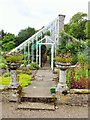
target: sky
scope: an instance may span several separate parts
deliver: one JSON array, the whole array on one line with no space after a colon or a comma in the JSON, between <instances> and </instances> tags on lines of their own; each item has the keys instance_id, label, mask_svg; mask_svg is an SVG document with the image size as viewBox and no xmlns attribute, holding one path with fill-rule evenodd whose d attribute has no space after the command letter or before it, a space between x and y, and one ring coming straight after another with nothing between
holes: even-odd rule
<instances>
[{"instance_id":1,"label":"sky","mask_svg":"<svg viewBox=\"0 0 90 120\"><path fill-rule=\"evenodd\" d=\"M17 35L20 30L23 29L27 28L29 25L29 27L33 27L38 30L39 29L46 25L47 25L52 21L60 14L66 15L64 23L68 23L71 17L78 12L83 12L88 14L88 4L89 0L0 0L0 29L2 29L6 32L8 33L9 32L14 34Z\"/></svg>"}]
</instances>

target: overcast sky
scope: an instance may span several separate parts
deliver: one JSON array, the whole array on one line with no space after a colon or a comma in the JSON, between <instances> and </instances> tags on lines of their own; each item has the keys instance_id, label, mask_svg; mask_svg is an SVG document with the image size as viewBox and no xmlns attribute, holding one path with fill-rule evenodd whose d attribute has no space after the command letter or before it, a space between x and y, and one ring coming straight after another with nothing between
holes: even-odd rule
<instances>
[{"instance_id":1,"label":"overcast sky","mask_svg":"<svg viewBox=\"0 0 90 120\"><path fill-rule=\"evenodd\" d=\"M29 27L34 27L36 29L40 29L41 27L46 25L58 16L58 14L62 14L66 15L64 24L65 23L68 23L71 17L78 12L83 12L88 13L88 4L89 0L0 0L0 29L2 29L6 32L14 33L16 36L20 30Z\"/></svg>"}]
</instances>

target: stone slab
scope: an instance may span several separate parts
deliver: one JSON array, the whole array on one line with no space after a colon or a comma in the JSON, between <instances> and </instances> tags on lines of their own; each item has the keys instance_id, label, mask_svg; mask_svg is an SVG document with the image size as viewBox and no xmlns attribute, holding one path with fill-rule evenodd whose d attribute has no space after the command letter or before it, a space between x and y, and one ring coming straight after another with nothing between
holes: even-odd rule
<instances>
[{"instance_id":1,"label":"stone slab","mask_svg":"<svg viewBox=\"0 0 90 120\"><path fill-rule=\"evenodd\" d=\"M70 93L74 94L72 93L76 94L74 93L79 94L90 94L90 89L70 89Z\"/></svg>"},{"instance_id":2,"label":"stone slab","mask_svg":"<svg viewBox=\"0 0 90 120\"><path fill-rule=\"evenodd\" d=\"M37 110L53 110L51 111L55 110L54 107L54 105L50 104L39 103L29 102L24 102L20 104L17 106L17 109L24 109Z\"/></svg>"}]
</instances>

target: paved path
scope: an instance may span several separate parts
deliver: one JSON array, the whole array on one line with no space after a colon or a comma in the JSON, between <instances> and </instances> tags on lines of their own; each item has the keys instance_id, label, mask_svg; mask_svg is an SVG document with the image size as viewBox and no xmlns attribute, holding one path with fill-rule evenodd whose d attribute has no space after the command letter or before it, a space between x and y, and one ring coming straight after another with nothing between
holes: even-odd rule
<instances>
[{"instance_id":1,"label":"paved path","mask_svg":"<svg viewBox=\"0 0 90 120\"><path fill-rule=\"evenodd\" d=\"M25 94L26 92L25 97L27 96L32 97L50 97L51 96L50 89L52 87L56 87L56 83L55 83L54 79L56 76L57 75L53 74L53 72L50 67L48 63L46 63L43 68L39 69L36 74L35 77L35 78L31 83L31 85L27 86L29 87L24 88Z\"/></svg>"}]
</instances>

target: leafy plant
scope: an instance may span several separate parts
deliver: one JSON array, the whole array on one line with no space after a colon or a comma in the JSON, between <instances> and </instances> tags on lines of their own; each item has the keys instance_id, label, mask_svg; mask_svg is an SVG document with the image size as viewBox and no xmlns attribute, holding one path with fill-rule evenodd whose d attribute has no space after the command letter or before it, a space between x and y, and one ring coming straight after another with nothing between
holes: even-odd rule
<instances>
[{"instance_id":1,"label":"leafy plant","mask_svg":"<svg viewBox=\"0 0 90 120\"><path fill-rule=\"evenodd\" d=\"M57 55L55 59L56 63L57 62L70 63L71 63L72 59L72 57L70 53L68 52L65 54L62 53Z\"/></svg>"},{"instance_id":2,"label":"leafy plant","mask_svg":"<svg viewBox=\"0 0 90 120\"><path fill-rule=\"evenodd\" d=\"M17 53L15 52L10 54L5 55L6 61L9 63L13 63L13 62L17 63L18 62L22 62L23 56L24 55L18 52Z\"/></svg>"},{"instance_id":3,"label":"leafy plant","mask_svg":"<svg viewBox=\"0 0 90 120\"><path fill-rule=\"evenodd\" d=\"M84 64L85 60L85 56L82 54L78 56L78 61L82 64Z\"/></svg>"},{"instance_id":4,"label":"leafy plant","mask_svg":"<svg viewBox=\"0 0 90 120\"><path fill-rule=\"evenodd\" d=\"M20 73L22 74L18 74L19 80L19 82L20 86L24 87L30 85L31 84L32 76L29 76L31 75ZM5 85L9 85L10 83L10 77L6 77L2 76L4 77L0 77L0 84Z\"/></svg>"},{"instance_id":5,"label":"leafy plant","mask_svg":"<svg viewBox=\"0 0 90 120\"><path fill-rule=\"evenodd\" d=\"M6 71L7 67L5 64L5 63L0 63L0 67L1 69L5 69Z\"/></svg>"},{"instance_id":6,"label":"leafy plant","mask_svg":"<svg viewBox=\"0 0 90 120\"><path fill-rule=\"evenodd\" d=\"M70 88L71 82L71 78L72 72L69 68L66 73L66 83L68 87L69 88Z\"/></svg>"},{"instance_id":7,"label":"leafy plant","mask_svg":"<svg viewBox=\"0 0 90 120\"><path fill-rule=\"evenodd\" d=\"M67 95L68 93L67 89L66 91L65 89L63 92L62 90L62 94Z\"/></svg>"},{"instance_id":8,"label":"leafy plant","mask_svg":"<svg viewBox=\"0 0 90 120\"><path fill-rule=\"evenodd\" d=\"M70 62L74 65L78 62L78 58L77 54L73 54L72 57L72 61Z\"/></svg>"},{"instance_id":9,"label":"leafy plant","mask_svg":"<svg viewBox=\"0 0 90 120\"><path fill-rule=\"evenodd\" d=\"M22 73L29 74L29 75L33 72L27 67L23 67L18 69L18 73Z\"/></svg>"},{"instance_id":10,"label":"leafy plant","mask_svg":"<svg viewBox=\"0 0 90 120\"><path fill-rule=\"evenodd\" d=\"M7 61L5 59L2 55L2 53L0 56L0 63L3 63Z\"/></svg>"},{"instance_id":11,"label":"leafy plant","mask_svg":"<svg viewBox=\"0 0 90 120\"><path fill-rule=\"evenodd\" d=\"M31 66L27 66L32 70L35 69L39 69L39 67L37 63L35 62L33 62L29 65Z\"/></svg>"},{"instance_id":12,"label":"leafy plant","mask_svg":"<svg viewBox=\"0 0 90 120\"><path fill-rule=\"evenodd\" d=\"M5 85L9 85L10 83L10 77L0 77L0 84Z\"/></svg>"},{"instance_id":13,"label":"leafy plant","mask_svg":"<svg viewBox=\"0 0 90 120\"><path fill-rule=\"evenodd\" d=\"M90 39L87 39L86 42L87 46L90 47Z\"/></svg>"},{"instance_id":14,"label":"leafy plant","mask_svg":"<svg viewBox=\"0 0 90 120\"><path fill-rule=\"evenodd\" d=\"M82 87L82 88L87 89L88 89L90 84L90 80L87 78L81 78L79 82Z\"/></svg>"},{"instance_id":15,"label":"leafy plant","mask_svg":"<svg viewBox=\"0 0 90 120\"><path fill-rule=\"evenodd\" d=\"M86 65L82 67L80 63L78 68L77 66L76 66L73 71L71 77L71 88L77 88L75 89L79 88L77 89L83 89L88 87L88 67L87 69ZM90 81L89 82L90 84Z\"/></svg>"},{"instance_id":16,"label":"leafy plant","mask_svg":"<svg viewBox=\"0 0 90 120\"><path fill-rule=\"evenodd\" d=\"M31 84L32 77L27 74L24 74L22 73L18 75L19 77L19 84L23 87L27 86Z\"/></svg>"},{"instance_id":17,"label":"leafy plant","mask_svg":"<svg viewBox=\"0 0 90 120\"><path fill-rule=\"evenodd\" d=\"M3 75L3 77L9 77L10 76L10 72L5 72Z\"/></svg>"}]
</instances>

